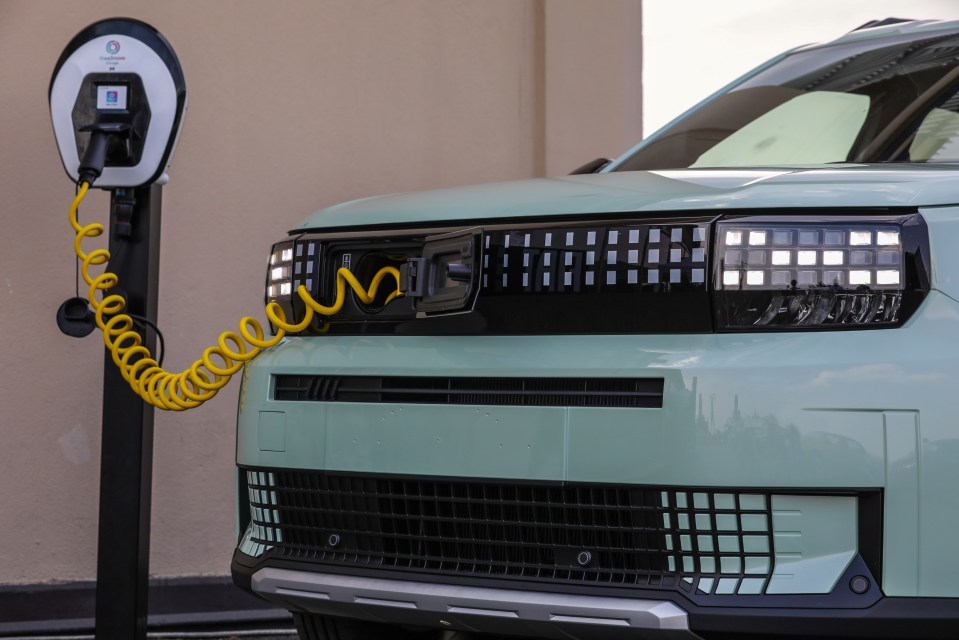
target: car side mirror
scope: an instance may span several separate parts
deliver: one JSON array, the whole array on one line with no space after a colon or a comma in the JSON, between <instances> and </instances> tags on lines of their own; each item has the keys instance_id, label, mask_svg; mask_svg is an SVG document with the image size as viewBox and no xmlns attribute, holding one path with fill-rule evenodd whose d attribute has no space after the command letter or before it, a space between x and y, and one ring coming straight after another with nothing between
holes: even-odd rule
<instances>
[{"instance_id":1,"label":"car side mirror","mask_svg":"<svg viewBox=\"0 0 959 640\"><path fill-rule=\"evenodd\" d=\"M610 159L600 157L593 160L573 170L569 175L577 175L597 173L612 162Z\"/></svg>"}]
</instances>

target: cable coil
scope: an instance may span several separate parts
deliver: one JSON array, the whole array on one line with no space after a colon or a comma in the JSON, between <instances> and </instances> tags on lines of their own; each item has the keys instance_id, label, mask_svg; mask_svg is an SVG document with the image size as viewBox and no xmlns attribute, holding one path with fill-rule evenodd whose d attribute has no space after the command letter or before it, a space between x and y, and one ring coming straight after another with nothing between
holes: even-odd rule
<instances>
[{"instance_id":1,"label":"cable coil","mask_svg":"<svg viewBox=\"0 0 959 640\"><path fill-rule=\"evenodd\" d=\"M266 317L277 329L276 335L268 339L260 322L249 315L239 320L238 331L224 331L219 337L215 346L208 347L190 367L179 373L171 373L161 368L134 327L134 319L125 310L127 301L120 295L106 293L120 282L116 274L106 271L93 278L89 271L91 267L108 264L111 256L107 249L97 249L85 254L80 246L84 239L100 236L104 231L104 225L97 223L79 225L77 211L91 185L83 181L70 208L69 219L75 233L74 250L80 262L81 277L88 286L89 303L95 313L95 322L102 332L105 345L126 382L146 403L163 410L181 411L197 407L214 397L246 363L253 359L263 350L277 345L286 334L303 331L310 325L315 315L332 316L341 310L346 300L347 284L366 305L372 303L383 280L392 275L398 286L386 299L386 304L404 293L399 289L400 273L396 267L384 267L375 274L367 290L347 268L339 268L336 273L336 297L332 306L325 306L314 300L304 285L297 287L297 294L306 306L305 317L297 324L287 322L283 309L274 301L265 306Z\"/></svg>"}]
</instances>

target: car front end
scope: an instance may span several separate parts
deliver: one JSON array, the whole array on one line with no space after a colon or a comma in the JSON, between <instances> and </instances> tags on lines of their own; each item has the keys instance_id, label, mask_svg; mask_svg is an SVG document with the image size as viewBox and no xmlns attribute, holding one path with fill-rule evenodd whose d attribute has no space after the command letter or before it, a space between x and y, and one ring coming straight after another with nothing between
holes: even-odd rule
<instances>
[{"instance_id":1,"label":"car front end","mask_svg":"<svg viewBox=\"0 0 959 640\"><path fill-rule=\"evenodd\" d=\"M934 155L948 146L940 129L905 139L883 113L884 153L926 150L929 162L894 164L865 155L838 166L818 157L740 168L734 159L778 126L775 105L764 123L695 152L710 162L653 168L641 149L598 174L468 187L358 201L319 212L272 249L266 295L297 322L307 313L299 287L326 305L336 296L336 273L345 267L365 284L383 268L395 268L401 296L347 294L342 309L293 334L246 366L239 406L237 447L240 539L232 567L236 583L296 613L299 621L349 618L401 628L559 638L804 637L949 637L959 621L958 557L948 532L959 528L959 450L952 398L959 355L959 267L953 248L959 239L959 169ZM704 130L681 124L645 144L659 156L673 156L664 141ZM852 123L865 103L829 94L807 109L831 103ZM909 37L936 47L958 40L954 31ZM925 89L928 108L946 111L941 93ZM898 30L888 46L909 49ZM879 146L856 138L859 150Z\"/></svg>"}]
</instances>

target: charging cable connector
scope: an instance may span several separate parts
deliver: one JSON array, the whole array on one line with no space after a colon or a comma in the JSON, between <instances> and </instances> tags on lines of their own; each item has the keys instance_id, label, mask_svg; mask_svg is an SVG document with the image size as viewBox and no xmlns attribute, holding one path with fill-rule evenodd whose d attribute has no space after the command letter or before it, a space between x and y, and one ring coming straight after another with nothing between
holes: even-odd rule
<instances>
[{"instance_id":1,"label":"charging cable connector","mask_svg":"<svg viewBox=\"0 0 959 640\"><path fill-rule=\"evenodd\" d=\"M216 345L206 348L200 357L187 369L178 373L166 372L143 343L143 338L135 329L135 318L125 311L126 301L122 295L107 293L119 284L118 276L108 270L94 277L90 272L91 267L108 264L111 253L105 249L97 249L87 253L82 250L82 240L102 235L105 227L98 223L79 225L76 211L93 183L83 181L69 210L69 221L75 232L74 250L80 263L81 277L88 287L89 302L96 326L102 331L104 343L125 380L144 402L161 409L179 411L197 407L214 397L244 365L264 350L277 345L289 333L300 333L312 325L315 315L332 316L340 311L345 303L348 287L366 304L372 303L383 280L394 279L398 287L385 299L387 303L405 294L400 287L400 270L392 266L384 267L376 272L368 288L363 286L348 268L340 268L336 273L336 297L333 305L327 306L315 301L304 285L295 290L305 305L304 317L297 323L288 322L281 306L274 301L266 305L265 312L268 319L276 328L276 334L268 339L260 322L249 316L241 318L237 331L225 331L219 337ZM72 306L69 313L77 315L80 311Z\"/></svg>"},{"instance_id":2,"label":"charging cable connector","mask_svg":"<svg viewBox=\"0 0 959 640\"><path fill-rule=\"evenodd\" d=\"M79 164L78 175L78 183L87 183L91 185L100 177L104 168L110 148L120 143L125 147L124 155L129 155L127 140L131 129L129 124L112 122L101 122L80 127L80 132L90 132L90 137Z\"/></svg>"}]
</instances>

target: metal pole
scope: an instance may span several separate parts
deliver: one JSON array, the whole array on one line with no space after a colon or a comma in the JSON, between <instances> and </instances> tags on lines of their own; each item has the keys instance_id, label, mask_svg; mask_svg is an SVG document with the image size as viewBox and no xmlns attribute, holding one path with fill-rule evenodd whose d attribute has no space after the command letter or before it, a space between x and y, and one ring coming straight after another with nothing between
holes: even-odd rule
<instances>
[{"instance_id":1,"label":"metal pole","mask_svg":"<svg viewBox=\"0 0 959 640\"><path fill-rule=\"evenodd\" d=\"M142 640L146 639L147 621L154 409L145 403L130 389L107 351L104 368L101 461L95 624L97 640ZM161 186L153 185L131 189L116 189L112 192L109 248L112 257L108 268L119 276L118 291L126 296L128 312L156 322L161 211ZM152 330L146 330L144 344L155 353L155 336Z\"/></svg>"}]
</instances>

